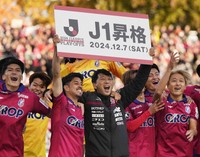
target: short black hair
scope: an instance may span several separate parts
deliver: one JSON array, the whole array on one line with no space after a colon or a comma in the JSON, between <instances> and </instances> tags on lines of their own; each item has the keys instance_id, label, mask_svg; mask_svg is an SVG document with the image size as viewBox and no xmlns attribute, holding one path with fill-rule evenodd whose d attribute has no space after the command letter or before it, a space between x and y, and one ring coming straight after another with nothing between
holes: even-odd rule
<instances>
[{"instance_id":1,"label":"short black hair","mask_svg":"<svg viewBox=\"0 0 200 157\"><path fill-rule=\"evenodd\" d=\"M68 84L69 82L73 80L73 78L77 77L81 79L82 82L83 80L83 75L79 73L71 73L66 76L62 78L62 83L64 88L64 85Z\"/></svg>"},{"instance_id":2,"label":"short black hair","mask_svg":"<svg viewBox=\"0 0 200 157\"><path fill-rule=\"evenodd\" d=\"M24 72L24 63L18 59L14 57L9 57L5 58L1 60L0 61L0 67L1 65L0 71L1 69L0 74L2 76L4 74L7 68L10 64L15 64L19 65L22 73Z\"/></svg>"},{"instance_id":3,"label":"short black hair","mask_svg":"<svg viewBox=\"0 0 200 157\"><path fill-rule=\"evenodd\" d=\"M95 71L92 77L92 83L96 83L97 79L98 79L98 75L101 74L103 74L112 78L113 78L112 74L108 71L105 69L97 69L99 70Z\"/></svg>"},{"instance_id":4,"label":"short black hair","mask_svg":"<svg viewBox=\"0 0 200 157\"><path fill-rule=\"evenodd\" d=\"M152 64L151 69L156 69L159 73L160 71L158 67L154 62L153 65Z\"/></svg>"},{"instance_id":5,"label":"short black hair","mask_svg":"<svg viewBox=\"0 0 200 157\"><path fill-rule=\"evenodd\" d=\"M29 84L31 84L32 83L34 79L38 78L42 80L45 86L48 87L50 85L51 81L51 79L46 73L42 72L36 72L32 74L29 79Z\"/></svg>"},{"instance_id":6,"label":"short black hair","mask_svg":"<svg viewBox=\"0 0 200 157\"><path fill-rule=\"evenodd\" d=\"M196 69L196 71L199 77L200 77L200 64L199 64Z\"/></svg>"}]
</instances>

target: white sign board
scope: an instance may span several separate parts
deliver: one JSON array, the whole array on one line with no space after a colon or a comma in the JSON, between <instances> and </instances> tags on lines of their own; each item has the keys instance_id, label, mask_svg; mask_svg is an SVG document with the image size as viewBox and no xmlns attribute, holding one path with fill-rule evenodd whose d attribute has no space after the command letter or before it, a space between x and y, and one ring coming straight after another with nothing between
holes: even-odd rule
<instances>
[{"instance_id":1,"label":"white sign board","mask_svg":"<svg viewBox=\"0 0 200 157\"><path fill-rule=\"evenodd\" d=\"M125 62L139 63L152 64L152 59L149 55L148 52L151 46L150 32L148 16L144 14L136 14L121 12L105 11L101 10L78 8L62 6L55 6L54 10L55 20L56 33L60 37L61 41L57 46L58 55L60 56L78 58L95 59Z\"/></svg>"}]
</instances>

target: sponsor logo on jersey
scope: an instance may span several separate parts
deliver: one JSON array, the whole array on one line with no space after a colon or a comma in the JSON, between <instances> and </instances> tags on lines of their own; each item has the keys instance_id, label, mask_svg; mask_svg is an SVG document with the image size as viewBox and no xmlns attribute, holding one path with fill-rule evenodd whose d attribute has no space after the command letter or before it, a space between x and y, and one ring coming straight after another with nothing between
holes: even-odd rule
<instances>
[{"instance_id":1,"label":"sponsor logo on jersey","mask_svg":"<svg viewBox=\"0 0 200 157\"><path fill-rule=\"evenodd\" d=\"M188 123L189 118L190 117L184 114L179 114L173 113L175 114L169 113L165 115L165 121L168 123Z\"/></svg>"},{"instance_id":2,"label":"sponsor logo on jersey","mask_svg":"<svg viewBox=\"0 0 200 157\"><path fill-rule=\"evenodd\" d=\"M131 110L135 110L139 108L142 108L142 105L139 105L139 104L135 106L131 106L130 108Z\"/></svg>"},{"instance_id":3,"label":"sponsor logo on jersey","mask_svg":"<svg viewBox=\"0 0 200 157\"><path fill-rule=\"evenodd\" d=\"M122 112L121 111L120 107L116 107L113 111L116 124L117 125L124 125Z\"/></svg>"},{"instance_id":4,"label":"sponsor logo on jersey","mask_svg":"<svg viewBox=\"0 0 200 157\"><path fill-rule=\"evenodd\" d=\"M88 71L82 71L81 74L82 74L84 78L91 78L96 70L92 69Z\"/></svg>"},{"instance_id":5,"label":"sponsor logo on jersey","mask_svg":"<svg viewBox=\"0 0 200 157\"><path fill-rule=\"evenodd\" d=\"M174 107L169 105L168 108L172 108Z\"/></svg>"},{"instance_id":6,"label":"sponsor logo on jersey","mask_svg":"<svg viewBox=\"0 0 200 157\"><path fill-rule=\"evenodd\" d=\"M79 128L83 129L84 127L84 120L81 120L77 118L74 116L69 116L68 118L67 116L66 122L68 125Z\"/></svg>"},{"instance_id":7,"label":"sponsor logo on jersey","mask_svg":"<svg viewBox=\"0 0 200 157\"><path fill-rule=\"evenodd\" d=\"M139 127L154 127L155 126L155 122L154 117L150 116L150 118L149 116L145 122L143 122L143 124Z\"/></svg>"},{"instance_id":8,"label":"sponsor logo on jersey","mask_svg":"<svg viewBox=\"0 0 200 157\"><path fill-rule=\"evenodd\" d=\"M3 105L2 105L0 107L1 109L2 107L3 106L3 109L0 110L0 115L5 116L13 117L17 118L21 117L24 113L24 111L23 110L19 108L19 109L14 108L16 107L10 107Z\"/></svg>"},{"instance_id":9,"label":"sponsor logo on jersey","mask_svg":"<svg viewBox=\"0 0 200 157\"><path fill-rule=\"evenodd\" d=\"M30 97L27 95L23 95L25 94L18 93L18 97L21 98L28 99Z\"/></svg>"},{"instance_id":10,"label":"sponsor logo on jersey","mask_svg":"<svg viewBox=\"0 0 200 157\"><path fill-rule=\"evenodd\" d=\"M113 111L113 113L117 113L122 111L121 110L120 107L116 107Z\"/></svg>"},{"instance_id":11,"label":"sponsor logo on jersey","mask_svg":"<svg viewBox=\"0 0 200 157\"><path fill-rule=\"evenodd\" d=\"M74 112L75 112L75 109L73 108L69 108Z\"/></svg>"},{"instance_id":12,"label":"sponsor logo on jersey","mask_svg":"<svg viewBox=\"0 0 200 157\"><path fill-rule=\"evenodd\" d=\"M1 111L7 106L3 105L1 106L0 107L0 111Z\"/></svg>"},{"instance_id":13,"label":"sponsor logo on jersey","mask_svg":"<svg viewBox=\"0 0 200 157\"><path fill-rule=\"evenodd\" d=\"M101 101L101 98L97 97L96 100L97 101Z\"/></svg>"},{"instance_id":14,"label":"sponsor logo on jersey","mask_svg":"<svg viewBox=\"0 0 200 157\"><path fill-rule=\"evenodd\" d=\"M42 119L42 120L46 117L44 115L37 113L35 113L29 112L27 116L27 118L35 119L39 120Z\"/></svg>"}]
</instances>

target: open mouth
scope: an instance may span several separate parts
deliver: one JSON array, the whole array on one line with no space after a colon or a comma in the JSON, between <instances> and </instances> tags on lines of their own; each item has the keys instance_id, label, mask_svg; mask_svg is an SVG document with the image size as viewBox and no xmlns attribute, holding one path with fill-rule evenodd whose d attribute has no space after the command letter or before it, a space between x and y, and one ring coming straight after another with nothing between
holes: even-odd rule
<instances>
[{"instance_id":1,"label":"open mouth","mask_svg":"<svg viewBox=\"0 0 200 157\"><path fill-rule=\"evenodd\" d=\"M11 77L12 82L13 81L17 81L19 79L16 77Z\"/></svg>"},{"instance_id":2,"label":"open mouth","mask_svg":"<svg viewBox=\"0 0 200 157\"><path fill-rule=\"evenodd\" d=\"M38 97L41 93L42 92L34 92Z\"/></svg>"},{"instance_id":3,"label":"open mouth","mask_svg":"<svg viewBox=\"0 0 200 157\"><path fill-rule=\"evenodd\" d=\"M107 93L110 89L110 86L104 86L104 89Z\"/></svg>"},{"instance_id":4,"label":"open mouth","mask_svg":"<svg viewBox=\"0 0 200 157\"><path fill-rule=\"evenodd\" d=\"M181 89L181 87L175 87L175 89L174 87L175 91L180 91Z\"/></svg>"},{"instance_id":5,"label":"open mouth","mask_svg":"<svg viewBox=\"0 0 200 157\"><path fill-rule=\"evenodd\" d=\"M82 94L83 93L82 89L79 88L79 89L76 90L80 93L78 94Z\"/></svg>"},{"instance_id":6,"label":"open mouth","mask_svg":"<svg viewBox=\"0 0 200 157\"><path fill-rule=\"evenodd\" d=\"M153 82L154 85L157 85L159 83L157 82Z\"/></svg>"}]
</instances>

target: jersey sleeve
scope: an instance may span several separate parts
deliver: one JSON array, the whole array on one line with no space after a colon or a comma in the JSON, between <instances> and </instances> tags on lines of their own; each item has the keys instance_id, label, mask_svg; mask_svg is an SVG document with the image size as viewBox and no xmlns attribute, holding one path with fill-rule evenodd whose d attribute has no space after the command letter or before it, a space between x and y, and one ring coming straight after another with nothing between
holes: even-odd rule
<instances>
[{"instance_id":1,"label":"jersey sleeve","mask_svg":"<svg viewBox=\"0 0 200 157\"><path fill-rule=\"evenodd\" d=\"M130 83L124 86L124 87L120 89L121 99L123 103L124 107L125 108L135 100L140 93L144 87L148 78L150 70L151 70L151 65L142 65L144 64L140 65L140 67L136 76Z\"/></svg>"},{"instance_id":2,"label":"jersey sleeve","mask_svg":"<svg viewBox=\"0 0 200 157\"><path fill-rule=\"evenodd\" d=\"M60 106L65 105L64 102L65 102L65 98L66 98L63 92L58 96L57 97L53 97L53 106L57 108L58 107L62 107ZM61 104L63 105L58 105Z\"/></svg>"},{"instance_id":3,"label":"jersey sleeve","mask_svg":"<svg viewBox=\"0 0 200 157\"><path fill-rule=\"evenodd\" d=\"M109 71L113 72L111 73L113 74L119 78L121 79L122 75L128 70L119 62L109 62Z\"/></svg>"},{"instance_id":4,"label":"jersey sleeve","mask_svg":"<svg viewBox=\"0 0 200 157\"><path fill-rule=\"evenodd\" d=\"M193 101L191 104L191 109L190 118L192 118L198 120L199 116L198 109L195 103Z\"/></svg>"},{"instance_id":5,"label":"jersey sleeve","mask_svg":"<svg viewBox=\"0 0 200 157\"><path fill-rule=\"evenodd\" d=\"M36 96L34 98L34 102L33 109L34 107L33 112L34 113L39 113L44 115L48 115L50 113L51 109L42 99Z\"/></svg>"},{"instance_id":6,"label":"jersey sleeve","mask_svg":"<svg viewBox=\"0 0 200 157\"><path fill-rule=\"evenodd\" d=\"M144 121L145 123L145 121L150 115L150 113L148 109L147 111L146 111L141 115L137 118L135 119L129 119L127 122L127 131L129 132L133 132L141 126Z\"/></svg>"}]
</instances>

